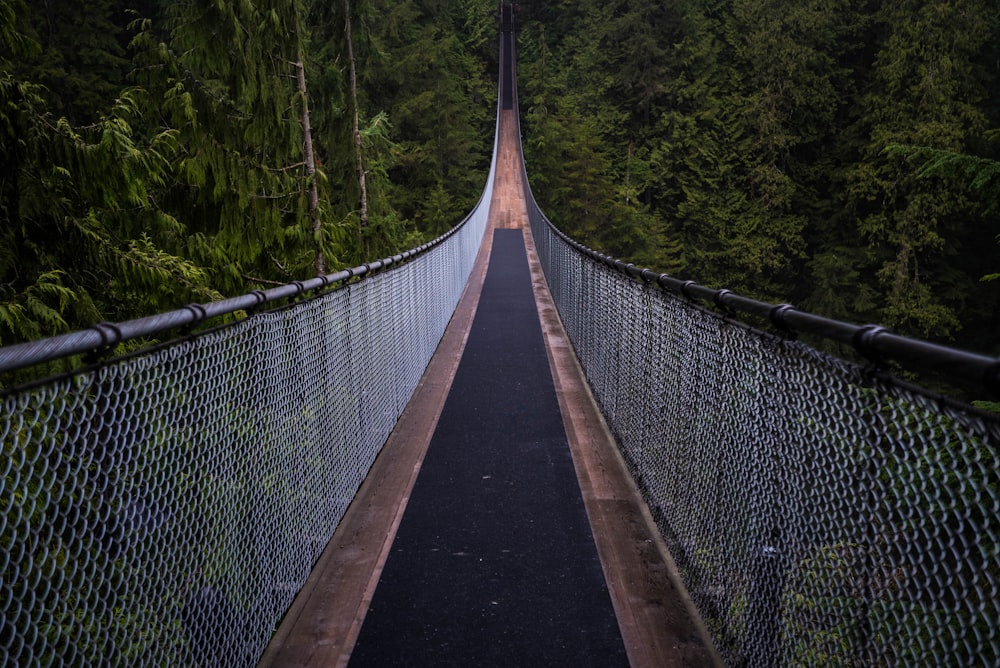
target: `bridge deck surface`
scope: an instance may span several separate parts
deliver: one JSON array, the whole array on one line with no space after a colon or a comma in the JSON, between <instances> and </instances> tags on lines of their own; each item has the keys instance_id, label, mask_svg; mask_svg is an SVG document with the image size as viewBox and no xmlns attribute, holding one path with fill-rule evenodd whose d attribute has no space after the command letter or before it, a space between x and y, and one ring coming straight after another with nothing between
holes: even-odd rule
<instances>
[{"instance_id":1,"label":"bridge deck surface","mask_svg":"<svg viewBox=\"0 0 1000 668\"><path fill-rule=\"evenodd\" d=\"M443 666L502 665L625 666L627 661L573 467L536 310L521 229L497 229L485 282L466 348L352 654L350 666L438 665Z\"/></svg>"},{"instance_id":2,"label":"bridge deck surface","mask_svg":"<svg viewBox=\"0 0 1000 668\"><path fill-rule=\"evenodd\" d=\"M262 665L287 666L384 665L611 665L656 666L709 665L717 662L679 585L671 562L588 391L547 292L527 227L517 124L502 111L497 172L487 233L465 295L418 389L325 552L262 659ZM490 262L496 229L498 256ZM483 296L488 265L492 273ZM506 359L483 355L508 354Z\"/></svg>"}]
</instances>

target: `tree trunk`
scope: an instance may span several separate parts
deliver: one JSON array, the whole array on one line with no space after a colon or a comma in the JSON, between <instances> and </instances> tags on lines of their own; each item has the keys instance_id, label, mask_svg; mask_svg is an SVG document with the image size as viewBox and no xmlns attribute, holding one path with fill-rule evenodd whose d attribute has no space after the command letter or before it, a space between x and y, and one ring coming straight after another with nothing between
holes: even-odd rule
<instances>
[{"instance_id":1,"label":"tree trunk","mask_svg":"<svg viewBox=\"0 0 1000 668\"><path fill-rule=\"evenodd\" d=\"M326 273L325 260L322 248L321 235L321 220L319 214L319 205L318 188L316 180L316 163L311 131L309 109L304 66L304 62L300 50L296 64L298 89L302 99L301 121L303 134L303 149L308 187L308 213L316 245L315 268L318 276Z\"/></svg>"},{"instance_id":2,"label":"tree trunk","mask_svg":"<svg viewBox=\"0 0 1000 668\"><path fill-rule=\"evenodd\" d=\"M353 136L355 145L356 165L360 197L360 228L365 229L368 225L368 206L363 153L363 146L359 126L359 114L357 88L356 66L351 33L351 9L350 0L344 0L345 24L346 43L348 52L350 80L350 96L353 109Z\"/></svg>"}]
</instances>

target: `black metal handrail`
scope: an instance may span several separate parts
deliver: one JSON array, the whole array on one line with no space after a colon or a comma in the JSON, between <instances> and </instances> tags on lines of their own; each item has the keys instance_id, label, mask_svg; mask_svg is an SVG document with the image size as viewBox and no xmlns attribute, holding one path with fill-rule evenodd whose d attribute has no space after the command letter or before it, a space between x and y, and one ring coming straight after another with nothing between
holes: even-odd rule
<instances>
[{"instance_id":1,"label":"black metal handrail","mask_svg":"<svg viewBox=\"0 0 1000 668\"><path fill-rule=\"evenodd\" d=\"M351 268L301 281L296 281L265 290L255 290L240 296L207 303L187 305L178 309L117 323L101 322L82 330L0 348L0 373L16 371L28 367L94 351L110 349L123 342L161 334L166 331L196 327L209 320L240 312L258 309L262 306L312 293L317 294L328 288L335 288L351 280L370 276L383 269L409 261L429 251L457 233L473 214L471 213L457 225L432 241L398 254Z\"/></svg>"},{"instance_id":2,"label":"black metal handrail","mask_svg":"<svg viewBox=\"0 0 1000 668\"><path fill-rule=\"evenodd\" d=\"M574 240L556 227L540 210L533 197L529 195L531 207L557 236L578 252L632 278L651 284L694 302L702 302L728 314L740 313L763 319L786 335L804 334L850 346L865 359L880 365L891 360L910 370L937 373L951 379L976 383L994 394L1000 394L1000 357L992 357L894 333L888 328L875 324L854 324L817 315L785 303L775 304L745 297L726 289L712 288L635 265L594 250Z\"/></svg>"}]
</instances>

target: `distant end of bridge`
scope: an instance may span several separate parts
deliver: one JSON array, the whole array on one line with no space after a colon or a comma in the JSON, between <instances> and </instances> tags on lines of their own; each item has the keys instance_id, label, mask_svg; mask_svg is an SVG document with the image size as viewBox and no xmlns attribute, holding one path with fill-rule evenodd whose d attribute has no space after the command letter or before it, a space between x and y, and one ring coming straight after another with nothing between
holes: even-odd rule
<instances>
[{"instance_id":1,"label":"distant end of bridge","mask_svg":"<svg viewBox=\"0 0 1000 668\"><path fill-rule=\"evenodd\" d=\"M529 229L510 36L510 7L504 7L503 71L495 175L484 242L459 306L414 395L327 548L261 661L261 666L399 665L403 660L410 665L623 665L656 667L721 665L666 549L582 375L549 294ZM504 254L495 257L494 235L503 235ZM469 406L446 408L462 399L479 398ZM485 304L481 302L485 281L492 284ZM425 467L425 457L437 455L433 467ZM468 560L491 563L486 570Z\"/></svg>"}]
</instances>

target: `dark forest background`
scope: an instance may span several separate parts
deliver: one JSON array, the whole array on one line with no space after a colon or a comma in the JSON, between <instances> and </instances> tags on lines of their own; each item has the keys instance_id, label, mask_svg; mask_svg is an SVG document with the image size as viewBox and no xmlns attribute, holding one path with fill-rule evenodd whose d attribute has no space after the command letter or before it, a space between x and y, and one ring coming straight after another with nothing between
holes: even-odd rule
<instances>
[{"instance_id":1,"label":"dark forest background","mask_svg":"<svg viewBox=\"0 0 1000 668\"><path fill-rule=\"evenodd\" d=\"M488 168L495 120L497 4L489 0L39 0L0 0L0 344L63 332L103 320L116 321L293 281L385 256L437 236L459 222L479 198Z\"/></svg>"},{"instance_id":2,"label":"dark forest background","mask_svg":"<svg viewBox=\"0 0 1000 668\"><path fill-rule=\"evenodd\" d=\"M497 2L483 0L0 0L0 343L5 344L233 295L374 259L423 242L457 223L478 199L488 166L496 101ZM675 276L855 322L880 322L902 333L1000 355L1000 94L1000 12L990 0L538 0L518 3L520 96L528 171L535 196L556 225L589 246Z\"/></svg>"},{"instance_id":3,"label":"dark forest background","mask_svg":"<svg viewBox=\"0 0 1000 668\"><path fill-rule=\"evenodd\" d=\"M1000 127L1000 8L989 0L554 0L521 3L520 95L528 172L538 203L561 229L597 249L689 280L855 322L879 322L901 333L1000 355Z\"/></svg>"}]
</instances>

